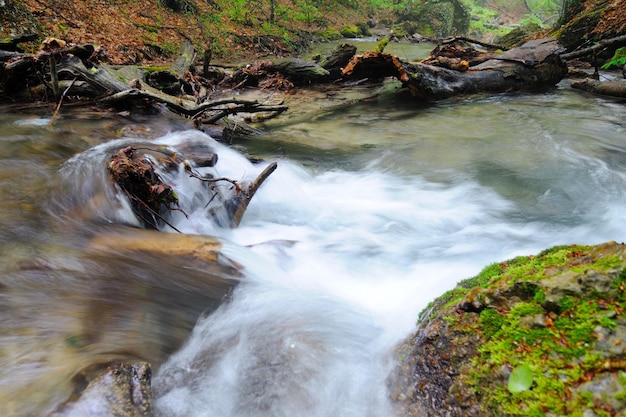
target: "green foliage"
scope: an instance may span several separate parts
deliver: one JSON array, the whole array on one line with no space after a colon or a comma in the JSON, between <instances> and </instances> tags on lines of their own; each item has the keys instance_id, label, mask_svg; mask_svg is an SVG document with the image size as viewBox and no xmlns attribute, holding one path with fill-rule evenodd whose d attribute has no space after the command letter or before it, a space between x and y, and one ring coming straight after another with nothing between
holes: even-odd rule
<instances>
[{"instance_id":1,"label":"green foliage","mask_svg":"<svg viewBox=\"0 0 626 417\"><path fill-rule=\"evenodd\" d=\"M621 47L616 50L612 58L604 64L601 68L604 69L609 69L617 67L623 67L626 63L626 47Z\"/></svg>"},{"instance_id":2,"label":"green foliage","mask_svg":"<svg viewBox=\"0 0 626 417\"><path fill-rule=\"evenodd\" d=\"M355 25L343 25L341 29L340 30L341 35L346 38L355 38L359 36L360 32L359 28Z\"/></svg>"},{"instance_id":3,"label":"green foliage","mask_svg":"<svg viewBox=\"0 0 626 417\"><path fill-rule=\"evenodd\" d=\"M382 38L378 43L376 47L376 52L381 53L383 53L385 49L389 42L389 38Z\"/></svg>"},{"instance_id":4,"label":"green foliage","mask_svg":"<svg viewBox=\"0 0 626 417\"><path fill-rule=\"evenodd\" d=\"M516 367L511 373L508 381L507 388L510 392L514 394L522 392L528 390L532 386L533 380L533 373L530 367L525 364L523 364Z\"/></svg>"},{"instance_id":5,"label":"green foliage","mask_svg":"<svg viewBox=\"0 0 626 417\"><path fill-rule=\"evenodd\" d=\"M558 246L545 251L535 256L521 257L488 266L475 277L464 281L444 296L447 306L458 302L459 298L477 288L513 288L523 291L526 301L513 302L508 311L487 308L480 312L477 322L479 328L471 330L480 332L482 341L478 346L478 354L471 362L471 367L463 376L463 382L476 392L496 415L544 416L548 413L559 415L571 415L572 410L592 409L601 416L602 406L590 394L571 390L595 372L601 372L607 361L605 354L592 348L597 344L599 328L610 330L616 328L619 315L615 311L621 311L626 303L626 271L622 266L624 261L616 254L592 254L588 246ZM605 300L598 294L570 295L561 297L557 312L544 310L545 295L542 290L537 290L535 281L548 278L564 266L570 271L581 273L586 270L611 271L621 268L614 284L615 293ZM504 385L493 377L504 369L513 370ZM615 396L615 400L626 401L626 390ZM458 320L449 324L459 326L458 331L463 331ZM626 381L626 373L620 377Z\"/></svg>"}]
</instances>

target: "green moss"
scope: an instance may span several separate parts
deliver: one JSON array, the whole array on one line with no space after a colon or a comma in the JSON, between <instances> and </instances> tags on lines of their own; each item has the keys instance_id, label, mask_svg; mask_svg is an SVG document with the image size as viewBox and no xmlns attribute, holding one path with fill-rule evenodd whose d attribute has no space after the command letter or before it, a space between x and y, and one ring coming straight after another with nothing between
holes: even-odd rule
<instances>
[{"instance_id":1,"label":"green moss","mask_svg":"<svg viewBox=\"0 0 626 417\"><path fill-rule=\"evenodd\" d=\"M609 69L617 67L623 67L626 63L626 47L621 47L616 50L612 58L604 64L601 68L604 69Z\"/></svg>"},{"instance_id":2,"label":"green moss","mask_svg":"<svg viewBox=\"0 0 626 417\"><path fill-rule=\"evenodd\" d=\"M460 316L453 311L464 297L471 297L477 292L508 294L509 300L505 308L483 308L476 320L445 320L451 325L455 325L455 332L472 331L482 336L475 355L459 378L495 415L517 416L582 415L582 410L591 409L598 415L602 415L603 405L596 396L573 389L596 373L605 371L607 352L595 350L601 329L615 329L626 304L626 263L611 245L601 246L558 246L542 252L535 256L522 256L503 262L491 264L474 277L461 281L456 288L446 293L426 310L432 317L440 313L444 318ZM591 291L583 294L561 296L556 309L548 311L544 308L546 296L539 283L566 270L582 274L586 271L596 271L605 275L617 277L612 284L614 291L609 295ZM532 370L534 383L529 390L513 394L507 390L507 384L494 375L501 375L503 369L511 370L521 365L527 365ZM626 390L613 396L626 404ZM626 373L620 373L621 381L626 384Z\"/></svg>"},{"instance_id":3,"label":"green moss","mask_svg":"<svg viewBox=\"0 0 626 417\"><path fill-rule=\"evenodd\" d=\"M505 322L505 320L502 314L492 309L484 309L480 314L479 319L479 323L481 327L483 335L488 339L495 335L501 329Z\"/></svg>"},{"instance_id":4,"label":"green moss","mask_svg":"<svg viewBox=\"0 0 626 417\"><path fill-rule=\"evenodd\" d=\"M438 300L444 300L444 306L448 307L456 304L468 293L470 289L495 287L499 285L509 285L516 282L535 281L544 277L546 269L553 267L560 267L573 260L582 257L582 253L589 250L589 246L572 245L570 246L557 246L542 252L535 256L520 256L507 261L492 264L486 267L476 276L460 281L456 288L444 294ZM536 287L527 287L529 298L536 297ZM544 297L540 293L537 297ZM585 269L581 267L581 272Z\"/></svg>"},{"instance_id":5,"label":"green moss","mask_svg":"<svg viewBox=\"0 0 626 417\"><path fill-rule=\"evenodd\" d=\"M340 31L333 27L329 27L329 28L320 31L316 33L319 37L325 40L338 40L342 38L342 35Z\"/></svg>"},{"instance_id":6,"label":"green moss","mask_svg":"<svg viewBox=\"0 0 626 417\"><path fill-rule=\"evenodd\" d=\"M354 38L358 37L360 32L359 28L355 25L343 25L340 31L341 35L346 38Z\"/></svg>"}]
</instances>

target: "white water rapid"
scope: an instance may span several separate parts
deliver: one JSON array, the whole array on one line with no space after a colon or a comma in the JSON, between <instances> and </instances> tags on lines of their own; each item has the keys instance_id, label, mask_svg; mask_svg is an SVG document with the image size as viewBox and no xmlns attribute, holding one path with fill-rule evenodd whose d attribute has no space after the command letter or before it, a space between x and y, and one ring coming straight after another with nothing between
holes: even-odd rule
<instances>
[{"instance_id":1,"label":"white water rapid","mask_svg":"<svg viewBox=\"0 0 626 417\"><path fill-rule=\"evenodd\" d=\"M239 229L220 229L205 216L204 201L194 203L197 209L177 217L175 227L185 233L216 235L226 241L223 253L246 267L246 281L236 290L233 300L198 322L188 343L162 366L154 378L158 416L268 416L390 416L385 381L390 365L388 354L393 345L411 332L418 314L427 302L492 262L523 254L532 254L553 245L577 242L593 243L625 236L615 226L622 221L624 201L573 202L574 207L563 206L564 219L582 217L585 221L564 221L560 224L540 219L525 219L514 201L507 200L490 188L461 177L453 181L431 182L419 175L400 175L381 169L375 160L364 171L333 170L316 172L284 159L278 161L279 167L255 196ZM599 184L626 183L624 173L613 170L601 161L566 149L559 157L564 165ZM220 158L213 175L234 178L254 178L266 164L254 165L232 149L212 143ZM169 180L180 185L176 190L184 207L192 205L199 192L182 177ZM197 132L181 132L162 139L159 144L177 147L177 142L195 139L213 141ZM556 198L548 188L535 203ZM571 190L588 185L573 184Z\"/></svg>"},{"instance_id":2,"label":"white water rapid","mask_svg":"<svg viewBox=\"0 0 626 417\"><path fill-rule=\"evenodd\" d=\"M183 122L162 116L137 118L65 111L55 121L28 114L0 114L0 355L0 417L48 416L70 397L79 373L115 361L139 358L153 363L156 416L160 417L392 417L385 381L393 365L391 349L414 330L418 314L430 301L490 264L564 244L589 244L626 240L626 108L622 102L589 96L563 86L543 94L511 94L472 97L424 105L407 101L392 83L375 92L368 86L356 100L330 96L324 91L303 91L306 100L285 113L261 125L266 134L224 146ZM182 170L162 175L173 186L185 213L175 212L170 222L182 233L218 237L223 255L241 266L245 275L229 299L221 301L233 284L205 262L199 267L184 256L137 248L125 224L138 224L127 202L113 187L105 165L113 153L126 145L189 152L191 141L205 144L220 156L215 168L197 168L198 172L245 182L253 179L272 161L279 165L256 193L237 229L216 226L208 214L209 192ZM240 151L264 161L253 165Z\"/></svg>"}]
</instances>

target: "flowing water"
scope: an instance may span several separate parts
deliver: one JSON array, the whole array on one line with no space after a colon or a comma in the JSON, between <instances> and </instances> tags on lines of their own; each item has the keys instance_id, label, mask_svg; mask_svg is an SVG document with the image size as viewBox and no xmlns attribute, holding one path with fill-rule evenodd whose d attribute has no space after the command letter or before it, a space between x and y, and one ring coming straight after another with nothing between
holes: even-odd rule
<instances>
[{"instance_id":1,"label":"flowing water","mask_svg":"<svg viewBox=\"0 0 626 417\"><path fill-rule=\"evenodd\" d=\"M429 301L490 263L562 244L626 241L626 108L622 102L592 97L569 89L565 83L553 91L535 95L476 96L425 106L410 102L393 82L375 90L356 87L360 95L338 97L336 92L312 91L285 99L300 102L290 112L259 126L267 134L227 147L167 115L134 119L68 109L54 122L40 111L1 113L0 150L0 416L45 416L68 397L80 370L124 358L141 358L153 364L157 416L391 416L384 380L392 364L388 351L413 330L419 312ZM217 226L208 214L206 192L182 171L163 174L174 186L186 215L175 212L171 224L186 235L203 236L192 242L217 248L220 256L211 262L133 248L147 244L165 248L177 234L170 228L132 238L125 227L136 223L126 201L107 180L106 161L113 151L128 145L181 150L193 142L218 152L219 162L211 173L241 181L252 179L272 160L279 165L253 199L238 229ZM264 161L251 164L244 154Z\"/></svg>"}]
</instances>

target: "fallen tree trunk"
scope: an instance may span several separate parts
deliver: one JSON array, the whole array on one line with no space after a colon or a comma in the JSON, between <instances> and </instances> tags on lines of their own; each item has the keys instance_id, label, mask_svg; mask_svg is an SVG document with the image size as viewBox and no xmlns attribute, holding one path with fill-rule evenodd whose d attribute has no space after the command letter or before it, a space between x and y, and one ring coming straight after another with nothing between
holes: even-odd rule
<instances>
[{"instance_id":1,"label":"fallen tree trunk","mask_svg":"<svg viewBox=\"0 0 626 417\"><path fill-rule=\"evenodd\" d=\"M390 54L371 52L354 57L343 71L344 78L375 78L394 77L401 81L414 98L421 100L438 100L458 95L480 93L496 93L512 91L530 91L541 90L552 87L562 79L567 72L567 66L561 61L558 53L561 49L556 40L549 39L531 41L518 48L514 48L487 61L463 71L459 71L425 64L404 62Z\"/></svg>"},{"instance_id":2,"label":"fallen tree trunk","mask_svg":"<svg viewBox=\"0 0 626 417\"><path fill-rule=\"evenodd\" d=\"M626 98L626 79L616 79L608 81L600 81L592 79L585 79L572 83L572 88L578 89L600 95L604 95L608 96Z\"/></svg>"},{"instance_id":3,"label":"fallen tree trunk","mask_svg":"<svg viewBox=\"0 0 626 417\"><path fill-rule=\"evenodd\" d=\"M599 42L593 46L576 51L573 51L568 53L564 53L560 55L562 59L571 59L594 54L594 53L610 46L617 45L626 45L626 35L622 35L617 37L608 39L604 39Z\"/></svg>"},{"instance_id":4,"label":"fallen tree trunk","mask_svg":"<svg viewBox=\"0 0 626 417\"><path fill-rule=\"evenodd\" d=\"M267 114L265 118L273 117L287 110L287 105L269 105L255 101L231 99L223 99L205 102L207 90L203 91L204 95L186 96L180 88L176 95L168 94L143 81L144 76L143 71L124 68L118 71L105 64L99 64L89 61L95 50L91 45L76 45L68 47L60 47L35 55L16 52L0 51L0 90L7 98L32 100L39 99L59 101L60 91L64 92L63 96L87 98L95 100L97 104L122 107L131 103L135 109L137 103L161 103L174 113L194 119L196 125L216 123L227 116L242 113L260 113ZM193 63L194 57L193 47L188 44L174 66L177 77L188 79L193 78L189 70ZM327 73L323 68L317 67L323 74ZM289 71L291 66L287 65L284 69Z\"/></svg>"}]
</instances>

